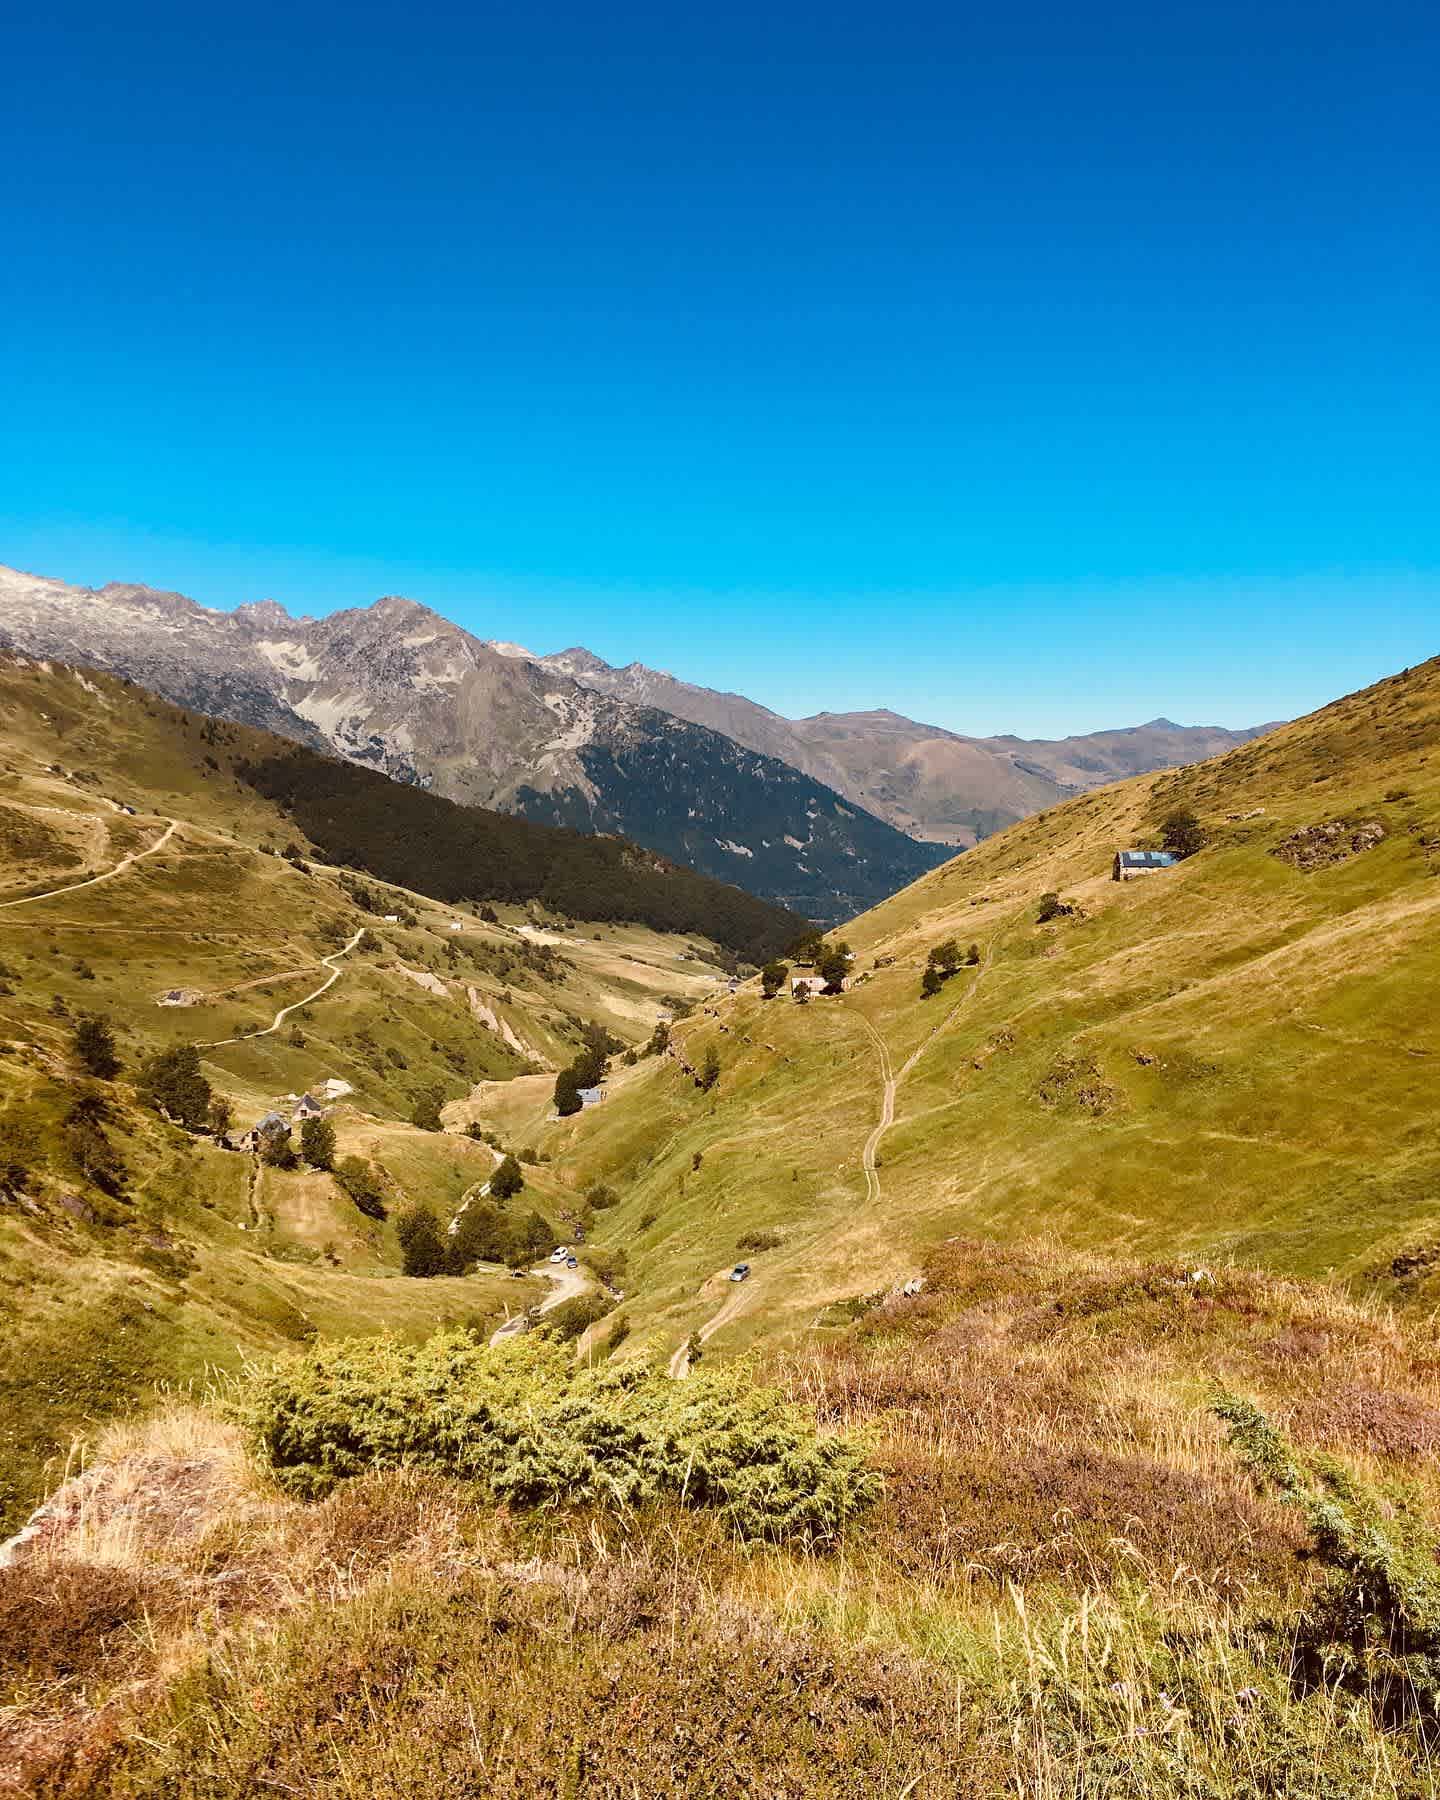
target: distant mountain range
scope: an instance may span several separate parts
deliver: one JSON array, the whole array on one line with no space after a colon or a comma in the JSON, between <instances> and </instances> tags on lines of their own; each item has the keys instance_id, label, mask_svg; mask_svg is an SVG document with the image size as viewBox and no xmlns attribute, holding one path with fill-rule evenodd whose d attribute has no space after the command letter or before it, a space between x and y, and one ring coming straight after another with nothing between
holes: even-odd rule
<instances>
[{"instance_id":1,"label":"distant mountain range","mask_svg":"<svg viewBox=\"0 0 1440 1800\"><path fill-rule=\"evenodd\" d=\"M95 590L0 567L0 641L23 653L109 669L193 709L271 730L455 799L589 832L623 834L674 859L829 924L865 909L962 848L1070 794L1123 776L1212 756L1257 734L1155 721L1137 728L1049 742L964 737L881 710L788 720L741 696L710 691L637 663L617 669L582 648L537 657L514 644L483 641L412 600L390 597L320 619L295 618L273 600L216 611L177 593L115 582Z\"/></svg>"},{"instance_id":2,"label":"distant mountain range","mask_svg":"<svg viewBox=\"0 0 1440 1800\"><path fill-rule=\"evenodd\" d=\"M1143 725L1056 740L964 736L883 709L789 720L739 695L701 688L636 662L617 669L581 647L540 658L543 664L611 697L653 707L715 730L750 748L791 764L912 837L966 847L1023 817L1084 790L1134 775L1208 759L1275 728L1275 722L1237 731L1215 726L1186 727L1160 717Z\"/></svg>"},{"instance_id":3,"label":"distant mountain range","mask_svg":"<svg viewBox=\"0 0 1440 1800\"><path fill-rule=\"evenodd\" d=\"M93 591L0 568L0 641L23 653L120 672L177 704L276 732L458 800L584 831L623 835L687 865L827 924L864 909L946 858L946 846L922 844L794 767L704 727L652 707L606 696L512 647L485 643L415 602L392 597L321 619L294 618L272 601L216 612L178 594L114 583Z\"/></svg>"}]
</instances>

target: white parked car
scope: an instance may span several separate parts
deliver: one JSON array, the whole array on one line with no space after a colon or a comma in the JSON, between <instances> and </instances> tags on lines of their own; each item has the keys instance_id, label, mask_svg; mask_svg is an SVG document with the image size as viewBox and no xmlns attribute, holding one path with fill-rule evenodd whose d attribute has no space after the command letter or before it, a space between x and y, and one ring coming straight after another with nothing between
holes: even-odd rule
<instances>
[{"instance_id":1,"label":"white parked car","mask_svg":"<svg viewBox=\"0 0 1440 1800\"><path fill-rule=\"evenodd\" d=\"M570 1253L568 1247L558 1247L550 1254L549 1261L553 1264L565 1263Z\"/></svg>"}]
</instances>

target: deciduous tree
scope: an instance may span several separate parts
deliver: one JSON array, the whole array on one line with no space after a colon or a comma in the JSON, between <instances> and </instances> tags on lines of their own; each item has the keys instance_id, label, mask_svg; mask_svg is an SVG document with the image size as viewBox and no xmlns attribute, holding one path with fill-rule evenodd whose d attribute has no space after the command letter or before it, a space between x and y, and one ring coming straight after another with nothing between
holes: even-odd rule
<instances>
[{"instance_id":1,"label":"deciduous tree","mask_svg":"<svg viewBox=\"0 0 1440 1800\"><path fill-rule=\"evenodd\" d=\"M304 1120L301 1126L300 1139L301 1155L311 1167L322 1170L331 1170L336 1146L336 1134L333 1126L326 1118L312 1117Z\"/></svg>"},{"instance_id":2,"label":"deciduous tree","mask_svg":"<svg viewBox=\"0 0 1440 1800\"><path fill-rule=\"evenodd\" d=\"M1197 853L1206 844L1206 836L1197 816L1191 807L1182 806L1171 811L1161 823L1161 839L1163 847L1178 858L1185 859Z\"/></svg>"},{"instance_id":3,"label":"deciduous tree","mask_svg":"<svg viewBox=\"0 0 1440 1800\"><path fill-rule=\"evenodd\" d=\"M199 1131L207 1125L213 1096L211 1087L203 1073L197 1048L193 1045L177 1045L151 1055L142 1066L137 1083L140 1099L190 1130Z\"/></svg>"},{"instance_id":4,"label":"deciduous tree","mask_svg":"<svg viewBox=\"0 0 1440 1800\"><path fill-rule=\"evenodd\" d=\"M445 1273L447 1264L447 1247L434 1212L428 1206L416 1203L410 1206L397 1218L396 1231L401 1246L403 1271L408 1277L429 1278Z\"/></svg>"},{"instance_id":5,"label":"deciduous tree","mask_svg":"<svg viewBox=\"0 0 1440 1800\"><path fill-rule=\"evenodd\" d=\"M508 1199L521 1191L525 1185L523 1170L514 1155L507 1153L497 1167L490 1181L490 1193L500 1200Z\"/></svg>"}]
</instances>

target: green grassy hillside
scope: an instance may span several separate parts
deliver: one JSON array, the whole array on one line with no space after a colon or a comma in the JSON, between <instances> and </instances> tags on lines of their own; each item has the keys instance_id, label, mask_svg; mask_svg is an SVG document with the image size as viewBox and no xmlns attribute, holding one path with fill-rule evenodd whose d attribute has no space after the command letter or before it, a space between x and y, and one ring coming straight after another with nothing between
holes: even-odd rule
<instances>
[{"instance_id":1,"label":"green grassy hillside","mask_svg":"<svg viewBox=\"0 0 1440 1800\"><path fill-rule=\"evenodd\" d=\"M1440 1383L1431 1311L1440 1281L1440 1148L1434 1103L1440 992L1440 665L1430 664L1205 766L1122 784L1023 823L853 923L850 990L803 1005L714 980L677 940L507 914L451 935L449 915L388 888L389 927L326 866L262 853L279 824L177 720L121 695L72 764L45 737L73 676L29 677L33 712L3 753L13 899L160 846L98 884L0 910L5 1473L12 1512L74 1428L149 1405L155 1384L215 1388L99 1434L90 1473L62 1488L0 1581L0 1763L23 1792L79 1796L804 1794L1115 1800L1435 1800L1440 1661L1436 1542ZM411 1351L439 1323L487 1328L527 1285L499 1272L421 1281L400 1276L393 1223L362 1216L321 1170L265 1168L147 1110L126 1078L143 1053L205 1022L205 1070L244 1109L334 1072L356 1088L333 1112L340 1143L386 1190L458 1209L494 1162L467 1124L527 1153L525 1202L589 1230L585 1252L625 1300L578 1343L452 1335ZM470 1004L469 989L539 1057L567 1054L587 1016L638 1046L670 993L699 1002L660 1053L620 1064L603 1105L553 1120L551 1071L532 1070ZM1180 804L1199 814L1209 842L1178 869L1128 885L1107 879L1116 847L1147 842ZM102 1003L122 1030L120 1079L82 1083L70 1061L71 1014ZM117 1194L88 1178L68 1115L93 1093L126 1170ZM976 956L922 999L929 952L951 937ZM448 1132L405 1122L421 1082L442 1088ZM242 1034L337 970L336 982L270 1035ZM184 1009L155 1004L172 979L203 996ZM390 1325L399 1345L326 1345Z\"/></svg>"},{"instance_id":2,"label":"green grassy hillside","mask_svg":"<svg viewBox=\"0 0 1440 1800\"><path fill-rule=\"evenodd\" d=\"M633 1070L606 1109L550 1128L541 1141L624 1196L604 1225L645 1283L644 1318L671 1347L717 1311L728 1287L715 1279L747 1233L774 1234L715 1346L808 1327L832 1305L906 1278L927 1247L958 1231L1002 1238L1043 1228L1073 1244L1209 1260L1231 1257L1423 1304L1440 1295L1440 663L1429 662L1205 765L1126 781L1029 819L937 871L844 929L857 957L851 991L802 1006L761 998L754 980L676 1032L691 1067L716 1048L721 1078L703 1094L673 1060ZM1163 817L1186 804L1201 817L1207 846L1173 871L1118 885L1109 876L1117 848L1154 842ZM951 937L980 955L927 1000L919 992L929 950ZM895 1075L894 1122L876 1141L878 1197L861 1163L881 1119L887 1070ZM1040 924L1039 901L1056 891L1071 910Z\"/></svg>"},{"instance_id":3,"label":"green grassy hillside","mask_svg":"<svg viewBox=\"0 0 1440 1800\"><path fill-rule=\"evenodd\" d=\"M660 1016L715 990L720 974L713 945L623 923L577 923L528 906L444 908L420 893L325 865L277 807L239 778L239 765L274 746L265 735L191 716L115 679L10 661L0 667L0 1518L21 1517L74 1435L162 1383L203 1379L207 1369L318 1334L387 1328L424 1336L441 1320L496 1320L537 1292L502 1271L419 1282L402 1279L393 1215L416 1199L447 1220L495 1166L491 1149L456 1132L417 1130L409 1121L421 1101L462 1102L477 1085L568 1062L592 1022L627 1044L644 1042ZM391 1211L388 1224L363 1215L329 1173L271 1168L168 1123L139 1101L133 1082L148 1055L186 1043L199 1045L205 1079L233 1105L237 1129L328 1079L350 1085L330 1111L340 1157L367 1161ZM122 1066L117 1080L88 1080L72 1054L76 1021L93 1013L111 1022ZM531 1166L518 1204L557 1217L577 1203L560 1172Z\"/></svg>"}]
</instances>

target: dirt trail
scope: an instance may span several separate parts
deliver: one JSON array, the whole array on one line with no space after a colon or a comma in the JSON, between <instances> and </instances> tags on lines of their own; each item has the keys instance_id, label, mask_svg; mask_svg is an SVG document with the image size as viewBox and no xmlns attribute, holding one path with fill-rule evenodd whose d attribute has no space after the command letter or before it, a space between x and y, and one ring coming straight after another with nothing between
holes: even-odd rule
<instances>
[{"instance_id":1,"label":"dirt trail","mask_svg":"<svg viewBox=\"0 0 1440 1800\"><path fill-rule=\"evenodd\" d=\"M882 1196L876 1163L876 1156L880 1142L894 1121L896 1092L898 1083L886 1043L876 1027L864 1015L859 1015L862 1025L876 1046L882 1077L882 1104L879 1120L866 1140L862 1153L862 1168L866 1179L867 1201L877 1203Z\"/></svg>"},{"instance_id":2,"label":"dirt trail","mask_svg":"<svg viewBox=\"0 0 1440 1800\"><path fill-rule=\"evenodd\" d=\"M245 1042L274 1033L289 1015L319 998L339 979L342 972L337 965L338 960L356 947L366 933L362 926L340 950L320 959L321 964L332 971L324 983L302 999L279 1010L270 1026L241 1038L237 1037L211 1041L197 1045L200 1049L220 1047L239 1042Z\"/></svg>"},{"instance_id":3,"label":"dirt trail","mask_svg":"<svg viewBox=\"0 0 1440 1800\"><path fill-rule=\"evenodd\" d=\"M224 989L205 992L201 998L208 1004L251 989L305 974L320 965L317 958L297 967L271 972L230 986Z\"/></svg>"},{"instance_id":4,"label":"dirt trail","mask_svg":"<svg viewBox=\"0 0 1440 1800\"><path fill-rule=\"evenodd\" d=\"M757 1292L757 1282L753 1276L744 1282L732 1284L732 1291L718 1311L696 1333L702 1344L738 1316L746 1308ZM689 1342L688 1337L669 1359L668 1372L672 1379L684 1379L690 1371ZM721 1280L729 1281L730 1270L728 1266L717 1273L706 1286Z\"/></svg>"},{"instance_id":5,"label":"dirt trail","mask_svg":"<svg viewBox=\"0 0 1440 1800\"><path fill-rule=\"evenodd\" d=\"M982 978L990 966L998 936L997 932L988 942L973 979L957 1002L921 1041L897 1072L894 1068L888 1047L878 1029L862 1014L855 1014L876 1046L879 1059L883 1086L880 1118L866 1141L862 1153L862 1166L866 1181L867 1202L876 1203L882 1196L877 1164L877 1154L881 1141L894 1122L897 1087L915 1067L925 1052L970 1002Z\"/></svg>"},{"instance_id":6,"label":"dirt trail","mask_svg":"<svg viewBox=\"0 0 1440 1800\"><path fill-rule=\"evenodd\" d=\"M538 1311L540 1315L550 1312L568 1300L577 1298L590 1290L597 1284L589 1271L582 1265L573 1270L562 1264L556 1265L546 1262L532 1268L529 1273L542 1276L555 1284L555 1291L540 1304ZM501 1326L493 1333L490 1341L492 1345L504 1338L527 1328L528 1314L521 1312Z\"/></svg>"},{"instance_id":7,"label":"dirt trail","mask_svg":"<svg viewBox=\"0 0 1440 1800\"><path fill-rule=\"evenodd\" d=\"M115 878L125 873L138 862L157 853L168 844L179 824L179 820L171 819L158 839L144 849L128 854L111 869L86 879L40 893L0 903L0 910L28 905L84 889Z\"/></svg>"}]
</instances>

